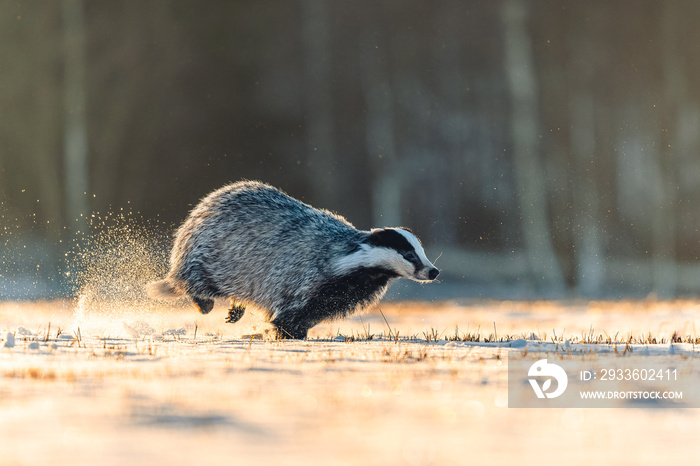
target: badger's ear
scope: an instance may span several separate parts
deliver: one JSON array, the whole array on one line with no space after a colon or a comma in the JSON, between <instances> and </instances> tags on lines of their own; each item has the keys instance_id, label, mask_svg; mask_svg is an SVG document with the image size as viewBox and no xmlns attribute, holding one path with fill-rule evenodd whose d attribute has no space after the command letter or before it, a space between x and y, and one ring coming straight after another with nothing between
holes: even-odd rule
<instances>
[{"instance_id":1,"label":"badger's ear","mask_svg":"<svg viewBox=\"0 0 700 466\"><path fill-rule=\"evenodd\" d=\"M413 248L411 246L402 234L398 233L395 228L382 228L380 229L373 229L368 239L368 242L375 247L383 247L393 249L398 251L409 250Z\"/></svg>"},{"instance_id":2,"label":"badger's ear","mask_svg":"<svg viewBox=\"0 0 700 466\"><path fill-rule=\"evenodd\" d=\"M367 241L372 245L376 247L382 247L396 250L397 252L412 251L414 248L404 235L395 228L384 228L372 230Z\"/></svg>"},{"instance_id":3,"label":"badger's ear","mask_svg":"<svg viewBox=\"0 0 700 466\"><path fill-rule=\"evenodd\" d=\"M381 246L383 242L383 238L385 237L386 233L386 228L374 228L370 230L370 234L366 241L373 246Z\"/></svg>"}]
</instances>

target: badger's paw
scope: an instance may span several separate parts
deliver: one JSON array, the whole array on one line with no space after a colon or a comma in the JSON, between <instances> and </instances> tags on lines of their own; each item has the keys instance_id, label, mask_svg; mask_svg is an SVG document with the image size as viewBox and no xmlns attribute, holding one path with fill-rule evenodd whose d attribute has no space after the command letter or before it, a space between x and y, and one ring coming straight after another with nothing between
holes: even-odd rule
<instances>
[{"instance_id":1,"label":"badger's paw","mask_svg":"<svg viewBox=\"0 0 700 466\"><path fill-rule=\"evenodd\" d=\"M244 305L238 304L232 301L231 306L228 311L228 315L225 321L227 323L236 323L242 318L244 314L246 309Z\"/></svg>"},{"instance_id":2,"label":"badger's paw","mask_svg":"<svg viewBox=\"0 0 700 466\"><path fill-rule=\"evenodd\" d=\"M214 305L214 300L210 299L203 298L197 297L192 297L193 302L201 314L207 314L213 309Z\"/></svg>"}]
</instances>

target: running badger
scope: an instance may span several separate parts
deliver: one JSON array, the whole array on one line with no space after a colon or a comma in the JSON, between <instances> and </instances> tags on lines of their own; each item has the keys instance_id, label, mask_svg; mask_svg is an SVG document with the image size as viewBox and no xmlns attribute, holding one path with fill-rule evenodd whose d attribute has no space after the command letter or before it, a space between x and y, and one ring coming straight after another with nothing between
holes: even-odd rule
<instances>
[{"instance_id":1,"label":"running badger","mask_svg":"<svg viewBox=\"0 0 700 466\"><path fill-rule=\"evenodd\" d=\"M188 295L202 314L212 311L215 298L231 298L230 320L234 322L241 318L245 308L238 303L252 303L266 310L268 318L275 327L279 338L305 339L309 329L324 320L345 317L376 302L384 295L391 280L399 277L420 281L433 281L440 273L428 259L419 241L410 230L403 228L388 228L359 231L343 218L327 211L313 208L268 185L253 181L242 181L225 186L209 194L191 212L176 234L170 260L170 271L165 279L149 284L151 295L164 298Z\"/></svg>"}]
</instances>

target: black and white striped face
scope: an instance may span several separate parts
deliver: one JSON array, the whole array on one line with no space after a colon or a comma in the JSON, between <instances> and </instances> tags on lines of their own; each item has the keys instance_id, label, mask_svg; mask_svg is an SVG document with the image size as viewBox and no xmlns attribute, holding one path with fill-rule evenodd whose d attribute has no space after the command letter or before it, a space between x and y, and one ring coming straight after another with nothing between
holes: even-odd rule
<instances>
[{"instance_id":1,"label":"black and white striped face","mask_svg":"<svg viewBox=\"0 0 700 466\"><path fill-rule=\"evenodd\" d=\"M375 267L393 271L397 276L418 281L432 281L439 275L439 271L427 258L420 242L415 235L407 229L399 228L373 229L367 242L357 251L340 260L338 264L339 268L348 270L359 267L365 267L370 268Z\"/></svg>"}]
</instances>

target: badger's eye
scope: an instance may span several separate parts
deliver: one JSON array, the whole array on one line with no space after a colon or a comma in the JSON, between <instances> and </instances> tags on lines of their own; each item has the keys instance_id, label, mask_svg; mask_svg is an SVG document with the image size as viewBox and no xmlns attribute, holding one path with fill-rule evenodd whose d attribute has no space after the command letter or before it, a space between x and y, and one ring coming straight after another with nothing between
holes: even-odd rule
<instances>
[{"instance_id":1,"label":"badger's eye","mask_svg":"<svg viewBox=\"0 0 700 466\"><path fill-rule=\"evenodd\" d=\"M410 251L404 254L405 259L410 262L416 262L418 259L418 257L416 253L412 251Z\"/></svg>"}]
</instances>

